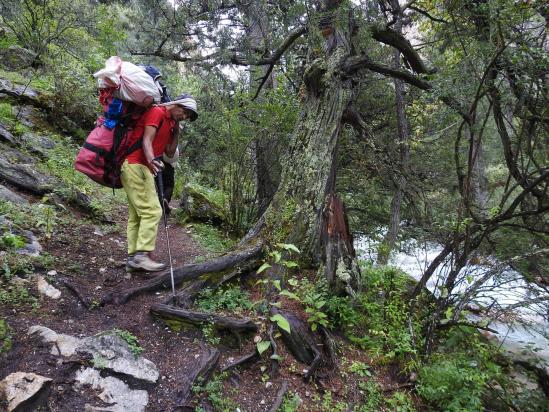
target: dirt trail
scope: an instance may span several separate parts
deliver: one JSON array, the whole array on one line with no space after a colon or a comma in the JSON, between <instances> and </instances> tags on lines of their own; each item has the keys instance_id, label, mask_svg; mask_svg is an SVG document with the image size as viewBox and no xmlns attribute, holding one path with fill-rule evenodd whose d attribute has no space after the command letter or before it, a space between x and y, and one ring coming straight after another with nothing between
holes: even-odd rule
<instances>
[{"instance_id":1,"label":"dirt trail","mask_svg":"<svg viewBox=\"0 0 549 412\"><path fill-rule=\"evenodd\" d=\"M50 346L42 343L38 337L27 337L27 328L38 323L60 333L83 337L116 328L126 330L136 336L144 350L142 355L156 364L160 372L158 384L148 384L122 378L134 389L146 389L150 395L147 411L174 411L183 379L207 348L201 330L194 328L176 333L150 316L149 309L152 304L166 302L172 293L169 289L136 297L123 305L108 305L101 307L97 305L106 294L138 285L149 278L134 274L129 280L125 270L126 245L125 240L125 210L121 209L117 219L121 233L107 233L108 229L83 220L59 226L51 242L44 249L57 258L55 268L57 274L48 278L62 293L62 299L56 300L40 297L40 308L33 310L28 307L0 307L0 317L6 318L14 331L13 348L5 359L0 360L0 378L17 371L34 372L54 379L48 405L51 411L81 411L88 404L98 406L102 404L90 388L77 393L72 387L75 371L82 365L77 363L60 363L60 358L49 354ZM346 401L359 398L355 382L345 382L337 375L313 384L303 382L303 369L307 366L298 364L281 344L278 352L283 358L280 367L280 374L274 379L265 375L263 367L269 367L269 357L240 372L231 374L224 384L224 393L235 400L241 411L265 411L270 409L283 382L288 381L291 393L297 393L303 400L301 410L320 410L317 406L324 390L330 390L335 399L343 395ZM189 229L179 226L171 218L169 229L174 268L207 254L192 238ZM244 340L240 348L226 347L223 340L218 347L221 352L219 365L223 366L253 351L255 345L252 339ZM155 254L158 260L168 262L168 257L164 228L161 223ZM67 279L91 305L90 310L61 282ZM350 359L364 357L357 351L345 354ZM208 410L212 410L202 399L201 404ZM40 274L45 275L45 269Z\"/></svg>"}]
</instances>

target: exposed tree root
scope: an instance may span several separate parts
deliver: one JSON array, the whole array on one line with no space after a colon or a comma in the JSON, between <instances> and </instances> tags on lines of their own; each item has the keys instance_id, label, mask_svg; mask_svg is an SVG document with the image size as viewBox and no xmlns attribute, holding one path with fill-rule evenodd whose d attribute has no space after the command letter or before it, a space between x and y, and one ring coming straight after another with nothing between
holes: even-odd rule
<instances>
[{"instance_id":1,"label":"exposed tree root","mask_svg":"<svg viewBox=\"0 0 549 412\"><path fill-rule=\"evenodd\" d=\"M187 285L176 295L175 302L173 302L173 298L171 296L166 303L167 305L174 304L181 308L189 308L193 305L194 301L202 289L209 287L211 283L209 279L198 279L197 281L191 282Z\"/></svg>"},{"instance_id":2,"label":"exposed tree root","mask_svg":"<svg viewBox=\"0 0 549 412\"><path fill-rule=\"evenodd\" d=\"M280 314L287 320L290 326L290 333L279 327L284 344L298 361L308 365L307 371L304 376L306 380L313 376L323 359L322 353L318 346L314 335L309 331L309 327L306 323L289 312L284 312L274 307L270 310L272 314Z\"/></svg>"},{"instance_id":3,"label":"exposed tree root","mask_svg":"<svg viewBox=\"0 0 549 412\"><path fill-rule=\"evenodd\" d=\"M288 390L288 383L287 381L283 381L279 390L276 397L275 401L269 410L269 412L274 412L278 411L278 410L282 404L285 395Z\"/></svg>"},{"instance_id":4,"label":"exposed tree root","mask_svg":"<svg viewBox=\"0 0 549 412\"><path fill-rule=\"evenodd\" d=\"M76 285L75 285L67 279L63 278L59 279L59 281L69 290L73 293L84 306L85 308L89 310L90 308L90 304L88 301L79 290Z\"/></svg>"},{"instance_id":5,"label":"exposed tree root","mask_svg":"<svg viewBox=\"0 0 549 412\"><path fill-rule=\"evenodd\" d=\"M271 362L271 367L270 374L271 378L272 378L276 377L278 373L279 363L278 359L274 359L278 356L278 349L275 338L274 339L273 332L273 325L270 325L268 334L271 343L272 351L272 356L274 357Z\"/></svg>"},{"instance_id":6,"label":"exposed tree root","mask_svg":"<svg viewBox=\"0 0 549 412\"><path fill-rule=\"evenodd\" d=\"M259 242L252 247L246 249L233 252L206 262L187 265L174 269L174 281L177 286L185 281L193 280L207 273L220 273L222 276L224 271L248 263L257 259L262 252L263 242ZM110 294L105 296L102 303L108 303L121 304L125 303L130 299L143 293L153 291L170 286L170 271L165 271L141 285L118 294Z\"/></svg>"},{"instance_id":7,"label":"exposed tree root","mask_svg":"<svg viewBox=\"0 0 549 412\"><path fill-rule=\"evenodd\" d=\"M256 349L254 352L247 354L231 363L221 369L221 372L224 372L229 371L237 367L246 366L250 365L250 364L254 363L260 359L259 353L258 353Z\"/></svg>"},{"instance_id":8,"label":"exposed tree root","mask_svg":"<svg viewBox=\"0 0 549 412\"><path fill-rule=\"evenodd\" d=\"M250 332L255 332L258 328L256 324L250 319L239 319L221 316L216 314L191 311L184 309L180 309L164 304L156 304L151 306L150 313L154 316L171 321L175 320L184 323L195 325L200 325L204 323L209 323L213 325L215 329L222 330L228 330L235 333Z\"/></svg>"},{"instance_id":9,"label":"exposed tree root","mask_svg":"<svg viewBox=\"0 0 549 412\"><path fill-rule=\"evenodd\" d=\"M181 388L178 393L176 411L194 411L195 409L191 402L193 395L192 388L196 380L200 378L203 382L207 381L217 366L220 355L220 351L214 348L209 348L207 352L202 356L200 358L197 364L193 366L190 372L183 378Z\"/></svg>"}]
</instances>

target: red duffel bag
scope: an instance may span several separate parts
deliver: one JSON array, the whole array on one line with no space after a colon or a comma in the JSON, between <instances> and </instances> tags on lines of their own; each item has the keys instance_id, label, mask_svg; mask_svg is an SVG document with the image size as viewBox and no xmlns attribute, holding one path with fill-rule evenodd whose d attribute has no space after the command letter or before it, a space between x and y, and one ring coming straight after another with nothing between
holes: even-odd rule
<instances>
[{"instance_id":1,"label":"red duffel bag","mask_svg":"<svg viewBox=\"0 0 549 412\"><path fill-rule=\"evenodd\" d=\"M75 168L99 184L112 188L122 188L120 177L122 163L129 154L141 147L142 142L142 138L134 139L135 131L121 124L118 125L112 129L107 128L101 122L88 136L75 161Z\"/></svg>"}]
</instances>

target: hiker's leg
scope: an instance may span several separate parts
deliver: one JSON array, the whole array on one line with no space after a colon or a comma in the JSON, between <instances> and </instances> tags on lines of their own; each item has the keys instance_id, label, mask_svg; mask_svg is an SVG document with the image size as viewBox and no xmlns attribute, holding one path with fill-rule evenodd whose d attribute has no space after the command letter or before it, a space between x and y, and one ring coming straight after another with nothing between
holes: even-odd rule
<instances>
[{"instance_id":1,"label":"hiker's leg","mask_svg":"<svg viewBox=\"0 0 549 412\"><path fill-rule=\"evenodd\" d=\"M158 225L162 215L162 210L157 195L153 175L146 166L139 164L128 164L128 168L132 170L132 173L128 173L128 176L132 176L132 183L129 185L137 190L132 191L132 202L139 219L139 224L135 249L136 251L147 252L154 250L157 236Z\"/></svg>"},{"instance_id":2,"label":"hiker's leg","mask_svg":"<svg viewBox=\"0 0 549 412\"><path fill-rule=\"evenodd\" d=\"M143 209L147 207L147 197L146 193L147 179L148 175L152 176L148 169L144 166L139 164L129 164L126 160L122 166L121 181L128 198L129 210L127 233L128 239L128 253L132 254L138 251L143 251L139 247L141 246L139 240L141 233ZM154 249L154 242L152 249Z\"/></svg>"},{"instance_id":3,"label":"hiker's leg","mask_svg":"<svg viewBox=\"0 0 549 412\"><path fill-rule=\"evenodd\" d=\"M131 202L128 202L128 212L127 235L128 251L128 255L133 255L137 251L136 244L137 246L137 241L140 222L139 217L136 211Z\"/></svg>"}]
</instances>

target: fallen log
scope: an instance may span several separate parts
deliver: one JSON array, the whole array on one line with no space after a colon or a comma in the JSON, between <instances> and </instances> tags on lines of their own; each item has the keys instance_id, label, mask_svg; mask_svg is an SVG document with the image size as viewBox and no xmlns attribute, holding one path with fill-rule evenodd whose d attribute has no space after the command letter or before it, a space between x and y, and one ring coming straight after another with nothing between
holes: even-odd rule
<instances>
[{"instance_id":1,"label":"fallen log","mask_svg":"<svg viewBox=\"0 0 549 412\"><path fill-rule=\"evenodd\" d=\"M259 242L252 247L242 250L235 251L203 263L191 264L174 269L174 281L177 286L186 281L193 280L203 275L210 273L221 273L239 265L256 259L262 254L263 242ZM104 304L108 303L121 304L125 303L130 299L143 293L171 287L170 270L163 272L139 286L118 294L109 294L104 297L102 303Z\"/></svg>"},{"instance_id":2,"label":"fallen log","mask_svg":"<svg viewBox=\"0 0 549 412\"><path fill-rule=\"evenodd\" d=\"M202 383L205 383L209 378L217 366L220 355L220 351L214 348L209 348L208 350L191 369L190 373L183 378L181 388L178 392L176 406L175 410L180 411L195 411L195 407L191 403L194 394L192 389L196 381L200 379Z\"/></svg>"},{"instance_id":3,"label":"fallen log","mask_svg":"<svg viewBox=\"0 0 549 412\"><path fill-rule=\"evenodd\" d=\"M153 316L170 321L181 321L179 322L195 325L200 325L204 323L208 323L213 325L216 330L227 330L238 333L245 332L255 332L258 328L256 324L251 320L246 318L242 319L227 317L211 313L207 313L187 310L163 304L155 304L150 307L150 312Z\"/></svg>"}]
</instances>

